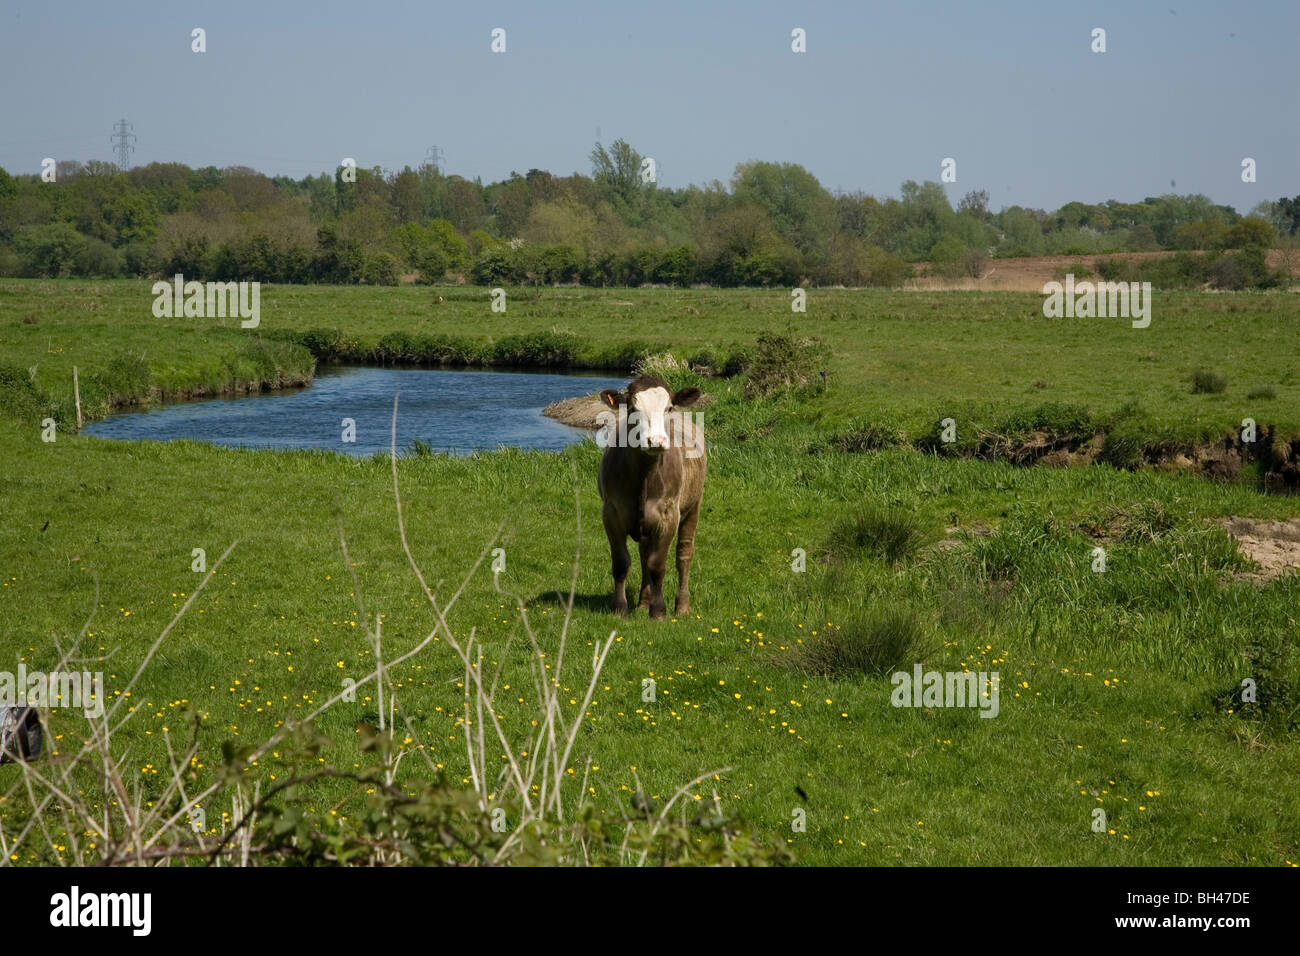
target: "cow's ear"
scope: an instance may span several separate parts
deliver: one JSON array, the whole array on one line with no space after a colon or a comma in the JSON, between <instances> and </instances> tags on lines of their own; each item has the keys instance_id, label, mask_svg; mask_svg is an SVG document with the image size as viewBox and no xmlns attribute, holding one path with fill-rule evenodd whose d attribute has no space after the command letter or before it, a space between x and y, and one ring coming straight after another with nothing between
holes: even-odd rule
<instances>
[{"instance_id":1,"label":"cow's ear","mask_svg":"<svg viewBox=\"0 0 1300 956\"><path fill-rule=\"evenodd\" d=\"M695 387L687 387L679 390L673 394L671 401L673 406L680 407L687 407L694 404L701 396L701 390Z\"/></svg>"},{"instance_id":2,"label":"cow's ear","mask_svg":"<svg viewBox=\"0 0 1300 956\"><path fill-rule=\"evenodd\" d=\"M615 408L628 402L625 393L610 389L605 389L599 393L602 401L611 408Z\"/></svg>"}]
</instances>

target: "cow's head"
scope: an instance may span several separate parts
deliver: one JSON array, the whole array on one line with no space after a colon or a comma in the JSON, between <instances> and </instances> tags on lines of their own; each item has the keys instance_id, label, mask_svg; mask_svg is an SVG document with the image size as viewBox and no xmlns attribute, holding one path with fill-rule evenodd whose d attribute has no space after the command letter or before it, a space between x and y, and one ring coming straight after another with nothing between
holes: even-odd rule
<instances>
[{"instance_id":1,"label":"cow's head","mask_svg":"<svg viewBox=\"0 0 1300 956\"><path fill-rule=\"evenodd\" d=\"M672 392L666 382L652 377L642 377L630 383L625 391L604 390L599 394L603 402L616 411L622 406L626 406L629 429L629 444L653 455L660 455L670 447L669 421L673 418L672 412L693 405L702 394L698 388L688 387ZM671 437L680 443L681 437L679 432Z\"/></svg>"}]
</instances>

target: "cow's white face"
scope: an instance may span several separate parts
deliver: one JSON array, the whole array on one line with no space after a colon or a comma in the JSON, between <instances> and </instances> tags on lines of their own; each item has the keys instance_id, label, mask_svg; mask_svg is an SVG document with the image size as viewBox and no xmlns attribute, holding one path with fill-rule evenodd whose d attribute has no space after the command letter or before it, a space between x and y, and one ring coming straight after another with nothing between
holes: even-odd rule
<instances>
[{"instance_id":1,"label":"cow's white face","mask_svg":"<svg viewBox=\"0 0 1300 956\"><path fill-rule=\"evenodd\" d=\"M668 448L670 443L668 431L668 412L672 404L672 396L662 386L636 391L633 396L633 406L628 415L629 426L634 429L639 438L639 446L644 450L656 455L661 454Z\"/></svg>"},{"instance_id":2,"label":"cow's white face","mask_svg":"<svg viewBox=\"0 0 1300 956\"><path fill-rule=\"evenodd\" d=\"M698 428L689 426L680 409L691 406L701 398L699 388L685 387L673 393L662 383L642 378L631 384L627 391L601 390L600 399L612 410L617 410L617 416L605 410L597 417L603 424L596 441L603 447L613 446L636 448L654 457L659 457L671 447L685 447L687 457L695 458L703 454L703 437Z\"/></svg>"}]
</instances>

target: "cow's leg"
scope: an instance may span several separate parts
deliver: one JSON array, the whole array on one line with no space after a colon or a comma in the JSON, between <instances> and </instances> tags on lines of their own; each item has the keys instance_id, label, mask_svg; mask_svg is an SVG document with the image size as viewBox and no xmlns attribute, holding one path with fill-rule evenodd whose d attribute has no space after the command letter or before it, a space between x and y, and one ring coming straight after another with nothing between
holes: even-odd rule
<instances>
[{"instance_id":1,"label":"cow's leg","mask_svg":"<svg viewBox=\"0 0 1300 956\"><path fill-rule=\"evenodd\" d=\"M642 597L643 606L648 606L652 620L663 620L667 617L663 589L663 585L674 533L680 524L680 515L677 507L674 505L657 511L653 516L653 523L647 522L643 527L648 533L643 535L642 555L645 572Z\"/></svg>"},{"instance_id":2,"label":"cow's leg","mask_svg":"<svg viewBox=\"0 0 1300 956\"><path fill-rule=\"evenodd\" d=\"M614 593L612 609L616 615L627 616L627 600L625 592L626 581L631 565L631 558L628 550L626 530L618 523L606 519L605 526L610 545L612 562L612 574L614 582Z\"/></svg>"},{"instance_id":3,"label":"cow's leg","mask_svg":"<svg viewBox=\"0 0 1300 956\"><path fill-rule=\"evenodd\" d=\"M647 570L649 577L649 595L648 599L649 615L652 620L663 620L667 617L663 591L663 586L671 543L671 536L666 533L660 533L652 542L648 550Z\"/></svg>"},{"instance_id":4,"label":"cow's leg","mask_svg":"<svg viewBox=\"0 0 1300 956\"><path fill-rule=\"evenodd\" d=\"M675 602L675 615L682 616L689 614L690 606L689 581L690 569L694 551L694 538L699 517L699 509L697 505L682 517L678 530L676 549L676 563L678 578L678 585Z\"/></svg>"},{"instance_id":5,"label":"cow's leg","mask_svg":"<svg viewBox=\"0 0 1300 956\"><path fill-rule=\"evenodd\" d=\"M652 589L652 575L650 569L650 558L654 545L648 529L643 528L639 540L638 545L641 567L641 582L638 609L647 609L651 607Z\"/></svg>"}]
</instances>

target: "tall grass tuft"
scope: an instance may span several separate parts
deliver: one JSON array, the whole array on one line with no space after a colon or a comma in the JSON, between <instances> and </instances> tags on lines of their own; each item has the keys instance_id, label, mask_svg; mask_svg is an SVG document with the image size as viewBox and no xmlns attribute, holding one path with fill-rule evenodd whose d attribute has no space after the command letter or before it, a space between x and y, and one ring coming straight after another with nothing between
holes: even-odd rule
<instances>
[{"instance_id":1,"label":"tall grass tuft","mask_svg":"<svg viewBox=\"0 0 1300 956\"><path fill-rule=\"evenodd\" d=\"M925 541L926 535L914 514L899 507L878 507L870 506L851 514L833 526L825 546L826 557L833 563L843 563L855 560L863 555L882 560L892 565L913 557Z\"/></svg>"},{"instance_id":2,"label":"tall grass tuft","mask_svg":"<svg viewBox=\"0 0 1300 956\"><path fill-rule=\"evenodd\" d=\"M672 353L666 351L643 357L637 362L632 373L634 377L647 376L662 379L673 391L688 386L702 388L708 384L708 380L702 375L694 371L688 361L676 358Z\"/></svg>"},{"instance_id":3,"label":"tall grass tuft","mask_svg":"<svg viewBox=\"0 0 1300 956\"><path fill-rule=\"evenodd\" d=\"M850 453L872 452L902 444L902 438L896 430L888 426L869 421L853 422L850 428L833 439L832 446L838 450Z\"/></svg>"},{"instance_id":4,"label":"tall grass tuft","mask_svg":"<svg viewBox=\"0 0 1300 956\"><path fill-rule=\"evenodd\" d=\"M1202 368L1196 370L1192 373L1191 380L1192 385L1191 390L1193 394L1221 394L1227 389L1227 379L1211 369Z\"/></svg>"},{"instance_id":5,"label":"tall grass tuft","mask_svg":"<svg viewBox=\"0 0 1300 956\"><path fill-rule=\"evenodd\" d=\"M801 336L790 330L786 333L764 332L757 337L754 356L748 367L744 393L749 399L759 398L780 392L799 392L812 387L828 355L828 349L819 341Z\"/></svg>"},{"instance_id":6,"label":"tall grass tuft","mask_svg":"<svg viewBox=\"0 0 1300 956\"><path fill-rule=\"evenodd\" d=\"M820 628L817 635L804 640L792 661L795 665L813 674L834 679L861 677L883 677L905 666L921 663L934 652L935 642L929 638L926 625L910 611L900 607L883 608L870 606L850 611L841 624L829 623Z\"/></svg>"},{"instance_id":7,"label":"tall grass tuft","mask_svg":"<svg viewBox=\"0 0 1300 956\"><path fill-rule=\"evenodd\" d=\"M1174 515L1169 512L1162 500L1152 499L1125 510L1115 509L1113 514L1118 526L1118 540L1128 543L1138 543L1144 541L1154 541L1169 532L1177 523Z\"/></svg>"}]
</instances>

